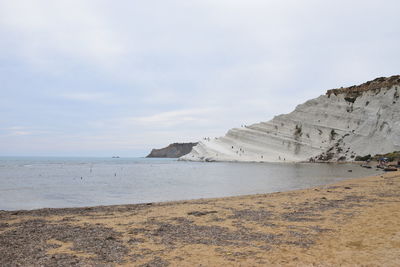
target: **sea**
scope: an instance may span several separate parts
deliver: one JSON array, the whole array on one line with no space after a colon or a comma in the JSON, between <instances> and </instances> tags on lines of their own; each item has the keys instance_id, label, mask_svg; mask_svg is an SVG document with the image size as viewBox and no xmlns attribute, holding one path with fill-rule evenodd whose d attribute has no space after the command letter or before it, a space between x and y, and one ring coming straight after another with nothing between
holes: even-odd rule
<instances>
[{"instance_id":1,"label":"sea","mask_svg":"<svg viewBox=\"0 0 400 267\"><path fill-rule=\"evenodd\" d=\"M0 157L0 210L11 210L47 208L82 207L90 206L143 203L221 197L285 191L305 188L328 184L350 178L369 176L382 173L373 169L366 169L354 164L279 163L199 162L189 162L172 159L126 158L114 158L12 157Z\"/></svg>"}]
</instances>

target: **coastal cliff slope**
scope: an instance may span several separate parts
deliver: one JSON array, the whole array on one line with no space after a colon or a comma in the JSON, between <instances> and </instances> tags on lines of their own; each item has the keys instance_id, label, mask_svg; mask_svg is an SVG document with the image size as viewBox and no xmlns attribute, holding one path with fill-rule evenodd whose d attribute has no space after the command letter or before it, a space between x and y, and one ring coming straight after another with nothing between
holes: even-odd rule
<instances>
[{"instance_id":1,"label":"coastal cliff slope","mask_svg":"<svg viewBox=\"0 0 400 267\"><path fill-rule=\"evenodd\" d=\"M158 149L152 149L151 153L147 156L145 157L150 158L178 158L187 154L188 154L197 143L174 143L164 148Z\"/></svg>"},{"instance_id":2,"label":"coastal cliff slope","mask_svg":"<svg viewBox=\"0 0 400 267\"><path fill-rule=\"evenodd\" d=\"M181 157L182 160L203 161L244 161L275 162L324 161L353 160L357 156L380 154L400 150L400 75L386 78L382 77L357 86L328 90L326 94L297 106L294 111L288 114L276 116L272 120L229 130L225 136L213 139L207 138L198 143L189 154Z\"/></svg>"}]
</instances>

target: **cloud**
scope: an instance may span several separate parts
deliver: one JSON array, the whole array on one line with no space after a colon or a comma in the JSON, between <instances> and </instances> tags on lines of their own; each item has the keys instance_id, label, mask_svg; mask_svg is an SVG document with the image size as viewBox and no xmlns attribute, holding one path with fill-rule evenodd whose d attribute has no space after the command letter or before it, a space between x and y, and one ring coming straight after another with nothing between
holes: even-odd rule
<instances>
[{"instance_id":1,"label":"cloud","mask_svg":"<svg viewBox=\"0 0 400 267\"><path fill-rule=\"evenodd\" d=\"M20 136L30 135L33 133L25 127L21 126L9 126L11 127L0 128L3 132L3 134L1 135L0 136Z\"/></svg>"},{"instance_id":2,"label":"cloud","mask_svg":"<svg viewBox=\"0 0 400 267\"><path fill-rule=\"evenodd\" d=\"M38 135L38 134L42 135L47 134L52 132L47 131L31 129L28 128L23 126L9 126L11 127L7 127L0 129L1 131L2 129L4 133L1 135L0 136L7 136L12 137L25 136Z\"/></svg>"},{"instance_id":3,"label":"cloud","mask_svg":"<svg viewBox=\"0 0 400 267\"><path fill-rule=\"evenodd\" d=\"M33 2L28 0L23 0L19 1L0 1L0 32L7 33L12 32L18 36L18 40L14 43L15 52L33 65L45 68L45 70L50 71L55 67L59 67L59 60L69 60L69 58L105 68L109 68L118 63L124 53L124 48L112 28L109 27L97 8L85 1L57 1L41 0Z\"/></svg>"},{"instance_id":4,"label":"cloud","mask_svg":"<svg viewBox=\"0 0 400 267\"><path fill-rule=\"evenodd\" d=\"M202 109L194 109L178 110L163 112L151 115L146 116L125 118L119 120L121 123L126 124L146 126L161 127L170 127L182 124L192 123L201 124L201 122L207 121L214 113L218 112L218 108L204 108Z\"/></svg>"},{"instance_id":5,"label":"cloud","mask_svg":"<svg viewBox=\"0 0 400 267\"><path fill-rule=\"evenodd\" d=\"M5 130L15 131L16 130L22 130L26 129L25 127L21 126L9 126L11 127L2 128Z\"/></svg>"},{"instance_id":6,"label":"cloud","mask_svg":"<svg viewBox=\"0 0 400 267\"><path fill-rule=\"evenodd\" d=\"M26 131L15 131L10 134L12 135L19 136L30 135L33 133Z\"/></svg>"},{"instance_id":7,"label":"cloud","mask_svg":"<svg viewBox=\"0 0 400 267\"><path fill-rule=\"evenodd\" d=\"M14 151L17 147L21 154L28 149L45 151L93 151L130 148L141 150L151 145L224 134L229 128L267 120L280 113L289 112L298 104L324 93L326 89L361 83L379 76L398 74L400 53L400 18L398 14L400 4L398 0L365 1L270 0L195 0L191 1L169 0L128 1L90 0L84 1L72 0L0 1L0 121L3 133L16 135L0 138L1 151Z\"/></svg>"},{"instance_id":8,"label":"cloud","mask_svg":"<svg viewBox=\"0 0 400 267\"><path fill-rule=\"evenodd\" d=\"M68 92L60 95L61 98L68 100L76 101L81 102L86 102L102 104L114 104L118 103L118 99L112 94L107 92Z\"/></svg>"}]
</instances>

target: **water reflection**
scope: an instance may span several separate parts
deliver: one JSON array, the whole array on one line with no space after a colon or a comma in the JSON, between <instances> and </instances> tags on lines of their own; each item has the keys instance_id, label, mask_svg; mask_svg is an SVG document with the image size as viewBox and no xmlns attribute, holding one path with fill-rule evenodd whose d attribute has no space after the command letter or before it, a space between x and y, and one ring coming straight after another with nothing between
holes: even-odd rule
<instances>
[{"instance_id":1,"label":"water reflection","mask_svg":"<svg viewBox=\"0 0 400 267\"><path fill-rule=\"evenodd\" d=\"M145 159L139 158L121 159L75 158L0 158L0 209L12 210L17 209L30 209L46 207L69 207L103 205L136 203L216 197L283 191L303 188L331 183L347 178L374 175L378 173L374 170L364 169L356 165L340 164L293 164L271 163L217 163L181 162L174 160ZM354 172L347 172L350 168Z\"/></svg>"}]
</instances>

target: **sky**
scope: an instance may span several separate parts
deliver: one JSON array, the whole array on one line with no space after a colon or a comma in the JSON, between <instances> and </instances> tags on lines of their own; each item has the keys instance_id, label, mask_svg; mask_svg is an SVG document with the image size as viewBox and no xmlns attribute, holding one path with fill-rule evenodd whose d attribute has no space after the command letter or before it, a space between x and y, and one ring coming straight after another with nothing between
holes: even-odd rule
<instances>
[{"instance_id":1,"label":"sky","mask_svg":"<svg viewBox=\"0 0 400 267\"><path fill-rule=\"evenodd\" d=\"M144 156L153 148L160 148L174 142L198 141L204 137L224 136L228 129L272 119L276 115L290 112L300 103L323 94L329 89L359 84L377 77L400 74L400 0L369 1L274 0L121 0L117 1L105 0L0 0L0 156Z\"/></svg>"}]
</instances>

